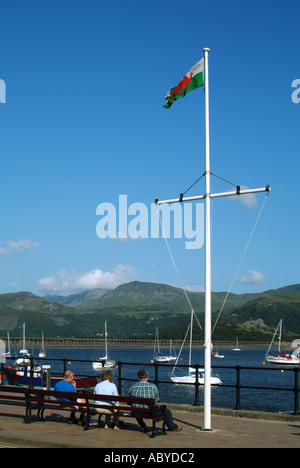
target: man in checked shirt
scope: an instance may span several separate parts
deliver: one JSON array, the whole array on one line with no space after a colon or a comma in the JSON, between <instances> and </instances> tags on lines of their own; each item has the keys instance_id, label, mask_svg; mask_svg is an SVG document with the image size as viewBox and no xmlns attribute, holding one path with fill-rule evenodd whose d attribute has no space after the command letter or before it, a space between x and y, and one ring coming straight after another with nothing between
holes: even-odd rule
<instances>
[{"instance_id":1,"label":"man in checked shirt","mask_svg":"<svg viewBox=\"0 0 300 468\"><path fill-rule=\"evenodd\" d=\"M158 389L156 385L148 382L149 376L148 371L143 369L137 372L138 382L129 388L128 395L132 397L149 398L153 398L157 403L159 400L159 394ZM182 430L182 426L178 425L174 423L172 414L170 410L165 409L165 422L167 426L169 431L177 432ZM147 432L147 428L145 423L143 419L136 417L137 421L141 428L141 432ZM148 407L145 405L135 404L134 407ZM164 411L160 408L161 413Z\"/></svg>"}]
</instances>

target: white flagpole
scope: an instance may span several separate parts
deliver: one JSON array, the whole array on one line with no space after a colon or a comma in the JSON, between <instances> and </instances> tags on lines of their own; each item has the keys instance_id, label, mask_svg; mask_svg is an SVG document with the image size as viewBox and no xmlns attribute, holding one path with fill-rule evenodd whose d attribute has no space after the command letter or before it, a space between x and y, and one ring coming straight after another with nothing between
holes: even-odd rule
<instances>
[{"instance_id":1,"label":"white flagpole","mask_svg":"<svg viewBox=\"0 0 300 468\"><path fill-rule=\"evenodd\" d=\"M215 198L237 196L255 193L270 192L271 188L268 184L265 188L242 190L237 186L235 191L212 194L211 191L210 151L209 113L209 84L208 61L209 48L204 48L204 75L205 105L205 158L206 162L205 171L205 195L184 198L182 194L178 199L172 199L161 201L155 200L156 205L175 203L180 203L188 201L205 200L205 313L204 362L204 422L202 430L208 431L212 431L211 422L211 346L212 342L211 331L212 327L211 308L211 292L212 288L211 281L212 274L211 273L211 199Z\"/></svg>"},{"instance_id":2,"label":"white flagpole","mask_svg":"<svg viewBox=\"0 0 300 468\"><path fill-rule=\"evenodd\" d=\"M203 50L205 59L204 70L205 76L204 80L205 90L205 158L206 162L205 171L205 337L204 341L205 345L204 356L204 424L203 429L208 431L212 429L211 426L211 197L210 199L211 191L210 153L209 111L209 85L208 58L209 48L204 48Z\"/></svg>"}]
</instances>

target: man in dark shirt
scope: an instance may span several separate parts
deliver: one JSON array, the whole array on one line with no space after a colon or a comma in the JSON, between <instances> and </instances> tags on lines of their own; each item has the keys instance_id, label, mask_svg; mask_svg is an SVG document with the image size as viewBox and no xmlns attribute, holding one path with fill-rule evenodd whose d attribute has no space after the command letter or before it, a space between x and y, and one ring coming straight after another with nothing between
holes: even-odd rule
<instances>
[{"instance_id":1,"label":"man in dark shirt","mask_svg":"<svg viewBox=\"0 0 300 468\"><path fill-rule=\"evenodd\" d=\"M158 389L156 385L148 382L149 378L149 375L147 371L143 369L137 373L138 378L138 382L129 388L128 395L132 397L149 398L153 398L158 404L159 400L159 394ZM169 431L182 431L182 426L178 425L174 423L172 414L170 410L165 409L165 421ZM141 432L146 432L147 428L145 423L142 418L136 417L137 421L141 428ZM144 408L148 406L139 404L135 404L132 406L139 408ZM159 408L159 414L163 414L163 409Z\"/></svg>"}]
</instances>

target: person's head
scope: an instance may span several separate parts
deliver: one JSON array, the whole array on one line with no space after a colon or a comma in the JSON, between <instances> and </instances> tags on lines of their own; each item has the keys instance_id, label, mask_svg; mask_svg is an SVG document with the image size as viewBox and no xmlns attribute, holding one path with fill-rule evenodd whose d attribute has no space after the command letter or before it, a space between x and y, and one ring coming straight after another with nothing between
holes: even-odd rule
<instances>
[{"instance_id":1,"label":"person's head","mask_svg":"<svg viewBox=\"0 0 300 468\"><path fill-rule=\"evenodd\" d=\"M103 370L101 373L101 380L103 381L107 380L111 382L113 382L114 378L113 377L113 373L109 370Z\"/></svg>"},{"instance_id":2,"label":"person's head","mask_svg":"<svg viewBox=\"0 0 300 468\"><path fill-rule=\"evenodd\" d=\"M149 375L147 370L143 369L142 369L138 371L137 376L139 381L146 380L150 379L149 378Z\"/></svg>"},{"instance_id":3,"label":"person's head","mask_svg":"<svg viewBox=\"0 0 300 468\"><path fill-rule=\"evenodd\" d=\"M71 370L67 370L64 375L64 380L66 380L70 382L73 382L74 378L74 372Z\"/></svg>"}]
</instances>

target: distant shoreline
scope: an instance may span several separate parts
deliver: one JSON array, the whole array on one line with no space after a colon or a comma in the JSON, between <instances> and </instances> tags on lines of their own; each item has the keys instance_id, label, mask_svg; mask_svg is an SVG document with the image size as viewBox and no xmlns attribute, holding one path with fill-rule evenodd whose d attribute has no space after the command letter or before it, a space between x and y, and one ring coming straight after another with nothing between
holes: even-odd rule
<instances>
[{"instance_id":1,"label":"distant shoreline","mask_svg":"<svg viewBox=\"0 0 300 468\"><path fill-rule=\"evenodd\" d=\"M98 339L66 338L45 338L44 343L46 349L53 348L104 348L104 339ZM154 344L154 340L127 339L129 340L121 339L109 339L108 344L109 348L153 348ZM246 348L261 347L268 349L270 342L246 341L239 341L239 346L242 350ZM213 341L214 350L223 349L230 349L236 347L236 341ZM42 344L41 338L32 338L28 337L26 340L26 347L30 349L41 348ZM168 349L170 345L170 340L160 340L160 347L163 349ZM12 337L11 340L15 348L22 346L20 338L16 338ZM283 350L291 350L291 342L282 342L281 346ZM173 346L178 349L182 346L182 340L173 340ZM203 348L203 342L195 341L193 343L193 348ZM7 339L6 337L0 337L6 344ZM187 341L185 347L189 346Z\"/></svg>"}]
</instances>

